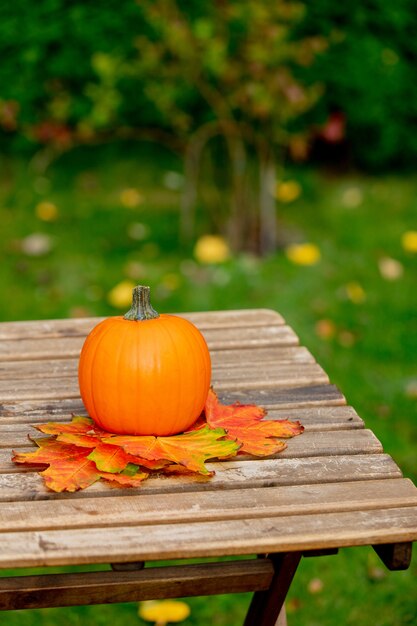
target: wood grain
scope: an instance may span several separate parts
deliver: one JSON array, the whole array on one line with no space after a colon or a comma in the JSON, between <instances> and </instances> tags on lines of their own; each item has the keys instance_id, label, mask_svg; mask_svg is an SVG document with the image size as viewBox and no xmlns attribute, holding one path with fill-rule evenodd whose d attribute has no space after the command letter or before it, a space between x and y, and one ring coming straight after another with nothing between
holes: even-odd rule
<instances>
[{"instance_id":1,"label":"wood grain","mask_svg":"<svg viewBox=\"0 0 417 626\"><path fill-rule=\"evenodd\" d=\"M293 346L298 345L299 341L293 330L289 326L278 324L267 326L235 326L224 328L209 328L202 331L210 350L229 350L233 348L243 348L248 349L260 347L283 346ZM12 339L5 339L0 342L0 361L36 359L77 358L84 342L85 336L60 336L55 338L43 337Z\"/></svg>"},{"instance_id":2,"label":"wood grain","mask_svg":"<svg viewBox=\"0 0 417 626\"><path fill-rule=\"evenodd\" d=\"M192 523L199 521L245 519L317 513L394 508L401 506L417 506L417 491L409 479L394 478L383 480L367 480L342 483L307 484L297 484L289 486L231 489L227 491L184 492L179 499L175 493L155 494L128 494L108 495L105 502L92 496L86 490L84 498L74 498L34 501L28 507L27 502L10 502L6 509L0 509L0 521L2 532L8 531L100 527L112 527L136 525L153 525L165 523Z\"/></svg>"},{"instance_id":3,"label":"wood grain","mask_svg":"<svg viewBox=\"0 0 417 626\"><path fill-rule=\"evenodd\" d=\"M91 331L94 326L104 319L103 317L89 317L83 318L27 321L9 322L3 322L0 326L0 341L14 339L51 338L85 336ZM263 326L271 324L284 324L284 318L278 313L269 309L242 309L240 310L231 310L204 312L176 313L176 314L189 320L201 329L218 328L254 326Z\"/></svg>"},{"instance_id":4,"label":"wood grain","mask_svg":"<svg viewBox=\"0 0 417 626\"><path fill-rule=\"evenodd\" d=\"M266 517L248 521L244 519L232 520L138 526L118 527L117 532L104 528L57 530L6 532L1 535L0 566L8 567L44 566L114 562L159 560L269 553L399 542L408 542L417 536L417 506L366 511L327 513L277 517Z\"/></svg>"},{"instance_id":5,"label":"wood grain","mask_svg":"<svg viewBox=\"0 0 417 626\"><path fill-rule=\"evenodd\" d=\"M371 431L367 429L340 431L337 438L332 431L316 431L310 432L306 431L303 435L287 440L288 448L276 454L277 458L302 458L312 456L332 456L344 454L371 454L382 452L382 445ZM0 426L0 471L4 470L4 465L10 457L10 448L23 448L18 451L34 451L34 446L28 447L27 431L6 431ZM32 429L32 434L36 437L42 437L41 433ZM255 457L247 457L252 459Z\"/></svg>"},{"instance_id":6,"label":"wood grain","mask_svg":"<svg viewBox=\"0 0 417 626\"><path fill-rule=\"evenodd\" d=\"M234 368L239 367L246 370L253 367L255 363L265 370L283 368L287 365L298 366L302 363L315 363L314 358L308 350L300 346L270 348L257 348L248 353L246 349L234 350L212 351L211 356L213 372L220 373L229 371L233 372ZM27 379L38 379L46 376L55 378L60 376L77 377L78 367L78 358L56 358L49 360L39 360L33 359L14 361L0 361L0 381Z\"/></svg>"},{"instance_id":7,"label":"wood grain","mask_svg":"<svg viewBox=\"0 0 417 626\"><path fill-rule=\"evenodd\" d=\"M256 389L260 387L285 388L297 387L303 385L316 385L328 382L328 377L319 365L312 363L305 363L301 368L299 364L281 364L255 368L249 364L237 366L229 369L213 370L212 377L212 384L218 392L232 388L238 390ZM79 387L76 372L71 376L65 372L65 361L54 361L55 365L49 374L35 376L0 379L0 401L10 401L18 399L46 399L75 398L79 397Z\"/></svg>"},{"instance_id":8,"label":"wood grain","mask_svg":"<svg viewBox=\"0 0 417 626\"><path fill-rule=\"evenodd\" d=\"M85 605L139 601L150 599L162 599L264 590L269 587L273 574L273 565L269 559L249 560L218 563L195 564L150 568L136 572L90 572L86 573L30 576L7 578L2 578L0 590L0 610Z\"/></svg>"},{"instance_id":9,"label":"wood grain","mask_svg":"<svg viewBox=\"0 0 417 626\"><path fill-rule=\"evenodd\" d=\"M171 493L182 494L186 492L216 491L243 488L254 488L303 484L317 484L395 478L403 477L401 471L389 455L380 454L360 454L325 457L287 458L212 462L209 467L216 472L213 477L207 478L198 475L177 477L161 476L151 476L137 489L133 488L128 491L133 494L142 494ZM19 472L7 473L0 473L0 501L19 501L43 499L62 499L70 497L77 498L106 496L115 494L115 489L100 481L92 485L88 489L71 494L57 494L46 489L40 476L34 472Z\"/></svg>"}]
</instances>

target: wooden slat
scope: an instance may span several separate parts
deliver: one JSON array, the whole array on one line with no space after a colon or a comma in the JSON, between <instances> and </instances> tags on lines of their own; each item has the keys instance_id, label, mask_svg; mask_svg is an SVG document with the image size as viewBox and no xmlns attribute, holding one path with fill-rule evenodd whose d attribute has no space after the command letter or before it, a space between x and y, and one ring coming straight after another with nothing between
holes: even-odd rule
<instances>
[{"instance_id":1,"label":"wooden slat","mask_svg":"<svg viewBox=\"0 0 417 626\"><path fill-rule=\"evenodd\" d=\"M366 429L356 430L339 431L337 438L332 431L316 432L305 432L300 436L288 440L288 448L277 455L278 458L302 458L310 456L329 456L353 454L374 454L382 451L382 445L372 432ZM0 427L0 471L9 471L16 467L10 460L10 449L15 448L24 451L33 451L35 447L28 447L28 431L9 431ZM31 436L43 436L38 431L31 429Z\"/></svg>"},{"instance_id":2,"label":"wooden slat","mask_svg":"<svg viewBox=\"0 0 417 626\"><path fill-rule=\"evenodd\" d=\"M300 411L293 411L290 413L273 410L265 416L265 421L276 419L288 418L299 421L304 425L305 429L302 439L295 440L291 440L290 447L297 446L297 451L299 451L301 446L308 448L312 442L313 448L319 440L322 444L327 441L334 446L333 441L337 439L344 441L352 440L352 442L365 440L365 435L350 433L348 431L363 428L363 422L358 417L358 423L355 429L349 428L350 422L350 413L346 411L339 416L333 414L337 410L341 411L345 408L350 407L332 407L333 413L329 413L327 420L321 415L315 415L311 408L309 416L304 409L304 414ZM29 445L28 437L40 437L44 436L35 428L35 421L33 424L15 423L4 423L0 417L0 448L20 447L27 447ZM335 428L329 428L329 424L339 427L340 433L337 437L331 432ZM43 422L51 421L46 415ZM315 433L322 433L318 435L311 436Z\"/></svg>"},{"instance_id":3,"label":"wooden slat","mask_svg":"<svg viewBox=\"0 0 417 626\"><path fill-rule=\"evenodd\" d=\"M207 491L178 494L168 493L164 494L110 495L104 500L91 497L54 500L31 501L30 506L25 502L12 502L0 509L0 546L2 541L1 532L76 528L151 525L169 523L193 523L199 521L229 520L322 513L417 506L417 491L409 479L396 479L355 481L338 484L333 483L283 486L246 489L232 489L225 492Z\"/></svg>"},{"instance_id":4,"label":"wooden slat","mask_svg":"<svg viewBox=\"0 0 417 626\"><path fill-rule=\"evenodd\" d=\"M222 390L218 394L220 401L227 404L237 402L255 404L265 407L269 410L273 408L283 409L328 406L338 406L346 404L346 400L340 391L336 386L328 384L324 385L310 385L284 389L267 387L263 388L243 390Z\"/></svg>"},{"instance_id":5,"label":"wooden slat","mask_svg":"<svg viewBox=\"0 0 417 626\"><path fill-rule=\"evenodd\" d=\"M32 431L31 425L42 422L53 421L70 421L72 414L87 414L80 400L63 400L61 401L40 401L21 403L3 403L0 412L0 426L6 432L26 430L27 434ZM343 406L290 407L279 409L270 408L264 419L285 419L300 420L303 425L307 427L309 431L316 430L342 430L364 428L364 423L351 406Z\"/></svg>"},{"instance_id":6,"label":"wooden slat","mask_svg":"<svg viewBox=\"0 0 417 626\"><path fill-rule=\"evenodd\" d=\"M34 422L44 421L46 416L52 420L61 419L70 420L72 414L85 414L85 408L80 398L71 399L65 398L58 400L38 400L14 401L8 402L4 401L0 401L0 419L1 423L15 423L36 421Z\"/></svg>"},{"instance_id":7,"label":"wooden slat","mask_svg":"<svg viewBox=\"0 0 417 626\"><path fill-rule=\"evenodd\" d=\"M328 377L318 364L305 364L301 367L297 364L280 364L265 368L246 365L221 371L214 370L212 374L212 383L217 391L228 389L257 389L261 387L285 388L324 384L328 382ZM52 372L47 376L36 378L13 378L0 380L0 401L8 401L17 399L68 398L79 396L79 388L77 376L62 376L54 377ZM61 366L62 361L58 361Z\"/></svg>"},{"instance_id":8,"label":"wooden slat","mask_svg":"<svg viewBox=\"0 0 417 626\"><path fill-rule=\"evenodd\" d=\"M284 346L293 346L298 345L299 341L293 330L288 326L276 324L275 325L261 326L215 328L203 330L203 334L210 350L229 350L233 348L242 348L249 349L259 347ZM0 342L0 361L32 359L77 358L84 342L85 336L73 336L75 337L35 338L4 340Z\"/></svg>"},{"instance_id":9,"label":"wooden slat","mask_svg":"<svg viewBox=\"0 0 417 626\"><path fill-rule=\"evenodd\" d=\"M417 507L399 508L275 517L269 517L253 520L248 523L246 519L140 526L118 527L116 532L106 528L90 528L79 530L54 530L19 532L6 532L1 537L0 563L1 567L23 567L133 561L141 561L209 557L306 550L411 541L417 536Z\"/></svg>"},{"instance_id":10,"label":"wooden slat","mask_svg":"<svg viewBox=\"0 0 417 626\"><path fill-rule=\"evenodd\" d=\"M340 430L356 429L364 427L364 423L353 408L353 407L345 405L346 406L321 406L305 408L303 407L293 407L282 409L278 409L270 408L264 419L282 419L299 420L309 431Z\"/></svg>"},{"instance_id":11,"label":"wooden slat","mask_svg":"<svg viewBox=\"0 0 417 626\"><path fill-rule=\"evenodd\" d=\"M397 478L402 477L401 471L389 455L380 454L359 454L328 457L282 458L249 461L245 460L214 462L210 463L210 469L217 473L211 478L200 476L163 477L151 476L137 489L131 488L130 493L180 493L202 491L308 484L357 481L377 479ZM57 494L47 490L38 474L34 472L0 473L0 501L19 501L39 499L56 499L69 497L69 494ZM70 496L77 498L113 495L115 489L100 481L87 488Z\"/></svg>"},{"instance_id":12,"label":"wooden slat","mask_svg":"<svg viewBox=\"0 0 417 626\"><path fill-rule=\"evenodd\" d=\"M219 563L192 564L181 566L172 566L152 568L134 572L98 572L2 578L0 590L0 610L20 609L127 602L182 597L213 595L225 593L237 593L269 589L274 570L272 562L268 559L252 559L241 561L232 561Z\"/></svg>"},{"instance_id":13,"label":"wooden slat","mask_svg":"<svg viewBox=\"0 0 417 626\"><path fill-rule=\"evenodd\" d=\"M240 369L244 376L247 371L256 367L272 376L274 372L279 372L290 366L296 371L306 368L314 364L318 367L312 356L305 348L299 346L291 347L259 348L251 351L250 356L246 350L229 350L213 352L211 356L213 373L219 378L222 374L230 376L236 368ZM0 361L0 381L37 379L45 377L77 377L79 358L71 358L57 358L50 360L38 360ZM323 375L327 380L327 377L321 369Z\"/></svg>"},{"instance_id":14,"label":"wooden slat","mask_svg":"<svg viewBox=\"0 0 417 626\"><path fill-rule=\"evenodd\" d=\"M63 337L86 336L104 317L90 317L88 318L58 319L53 320L6 322L0 323L0 341L14 339L51 338ZM266 309L243 309L241 310L232 310L205 312L175 313L181 317L188 319L202 329L252 326L262 326L272 324L285 324L284 320L280 314L272 310Z\"/></svg>"},{"instance_id":15,"label":"wooden slat","mask_svg":"<svg viewBox=\"0 0 417 626\"><path fill-rule=\"evenodd\" d=\"M253 388L239 389L232 382L229 387L221 387L218 394L220 401L227 403L232 403L238 401L244 403L254 403L265 407L282 408L288 408L295 405L299 407L327 405L332 406L337 406L345 404L345 399L338 389L334 385L318 384L306 384L302 381L302 386L289 387L288 385L281 386L274 384L265 385L265 382L261 382L258 388L254 383ZM0 400L0 415L4 412L5 408L13 406L18 399L27 406L27 401L38 400L68 400L73 399L79 401L79 392L74 381L70 385L66 378L40 381L38 385L22 382L8 390L4 389ZM78 401L77 406L81 406Z\"/></svg>"}]
</instances>

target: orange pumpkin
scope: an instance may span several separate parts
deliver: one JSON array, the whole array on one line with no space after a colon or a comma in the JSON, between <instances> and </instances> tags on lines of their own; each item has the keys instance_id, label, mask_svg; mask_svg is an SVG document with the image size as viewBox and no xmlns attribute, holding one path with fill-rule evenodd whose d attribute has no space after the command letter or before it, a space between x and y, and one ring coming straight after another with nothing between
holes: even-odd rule
<instances>
[{"instance_id":1,"label":"orange pumpkin","mask_svg":"<svg viewBox=\"0 0 417 626\"><path fill-rule=\"evenodd\" d=\"M171 435L184 431L196 421L204 407L210 385L211 369L210 357L206 342L198 329L188 321L178 316L157 313L151 306L149 298L150 287L138 286L133 291L133 304L129 312L123 317L119 316L106 319L97 325L86 338L81 352L79 364L79 385L82 399L91 418L102 428L110 432L137 435Z\"/></svg>"}]
</instances>

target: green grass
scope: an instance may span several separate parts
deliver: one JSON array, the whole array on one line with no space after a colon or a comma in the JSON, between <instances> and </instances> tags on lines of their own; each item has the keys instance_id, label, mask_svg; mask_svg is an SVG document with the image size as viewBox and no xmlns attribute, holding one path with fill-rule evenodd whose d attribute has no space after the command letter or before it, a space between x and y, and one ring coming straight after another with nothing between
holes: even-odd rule
<instances>
[{"instance_id":1,"label":"green grass","mask_svg":"<svg viewBox=\"0 0 417 626\"><path fill-rule=\"evenodd\" d=\"M201 266L193 257L193 241L183 247L178 239L178 188L171 189L180 179L167 172L180 172L180 164L175 156L149 146L131 147L123 145L75 151L59 160L43 175L33 173L24 161L0 159L0 234L4 260L0 267L0 288L3 293L0 320L115 314L121 311L108 303L110 289L126 278L152 286L154 306L161 311L230 309L244 307L269 307L281 312L376 435L408 476L417 481L416 447L417 435L417 308L415 290L417 255L404 250L401 244L402 233L417 229L417 177L393 175L377 178L352 174L338 177L307 169L295 170L287 175L299 181L303 192L297 200L279 207L280 231L285 240L309 241L320 247L321 261L306 267L290 263L283 248L263 261L244 253L220 265ZM417 624L417 559L407 572L385 573L371 548L342 550L339 556L303 561L294 581L288 604L289 622L292 626L374 625L397 626ZM135 605L129 605L19 612L0 615L0 625L108 624L140 623ZM184 624L239 626L250 598L246 595L191 599L192 615ZM49 236L51 250L35 257L22 251L22 241L33 232ZM47 222L37 217L35 209L39 201L53 201L58 212L56 221ZM402 275L390 281L380 271L381 260L387 257L401 263ZM138 188L144 201L134 208L124 207L119 194L127 188ZM323 583L323 590L315 593L308 583L318 577ZM199 214L199 235L209 228L204 213Z\"/></svg>"}]
</instances>

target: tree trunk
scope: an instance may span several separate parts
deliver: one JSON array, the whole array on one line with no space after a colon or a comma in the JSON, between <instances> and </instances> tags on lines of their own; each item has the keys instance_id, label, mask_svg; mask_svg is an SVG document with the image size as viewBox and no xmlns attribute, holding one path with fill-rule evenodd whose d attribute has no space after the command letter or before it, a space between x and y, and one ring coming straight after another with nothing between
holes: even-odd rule
<instances>
[{"instance_id":1,"label":"tree trunk","mask_svg":"<svg viewBox=\"0 0 417 626\"><path fill-rule=\"evenodd\" d=\"M266 157L261 155L259 162L259 250L261 255L265 255L275 250L277 243L277 222L275 200L273 193L276 185L276 165L273 157L271 154Z\"/></svg>"}]
</instances>

